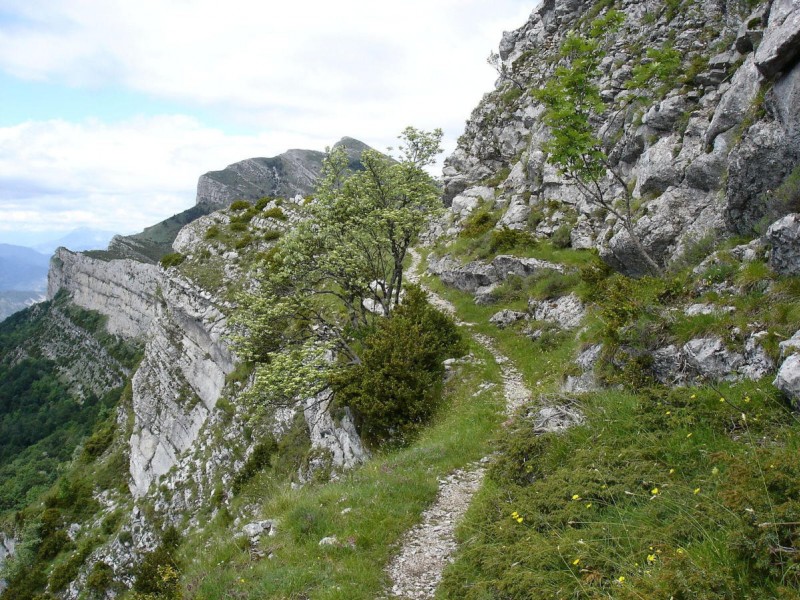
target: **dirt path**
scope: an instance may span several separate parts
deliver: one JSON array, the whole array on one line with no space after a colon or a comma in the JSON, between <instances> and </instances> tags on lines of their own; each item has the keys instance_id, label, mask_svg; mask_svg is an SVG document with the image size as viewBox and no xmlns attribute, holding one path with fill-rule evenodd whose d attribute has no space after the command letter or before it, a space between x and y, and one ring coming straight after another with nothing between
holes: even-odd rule
<instances>
[{"instance_id":1,"label":"dirt path","mask_svg":"<svg viewBox=\"0 0 800 600\"><path fill-rule=\"evenodd\" d=\"M392 583L390 591L390 596L418 600L433 598L444 568L451 560L456 547L454 532L457 525L465 513L474 494L480 487L485 471L481 463L455 471L439 482L440 486L436 501L422 514L422 522L405 534L400 551L387 568ZM499 351L488 336L474 332L473 338L490 352L501 367L506 410L509 415L530 399L531 394L523 382L522 376L510 360ZM411 249L412 263L408 270L408 279L423 286L428 291L431 304L455 317L457 312L452 304L426 287L417 273L420 262L419 253ZM470 326L474 324L457 321L459 325Z\"/></svg>"}]
</instances>

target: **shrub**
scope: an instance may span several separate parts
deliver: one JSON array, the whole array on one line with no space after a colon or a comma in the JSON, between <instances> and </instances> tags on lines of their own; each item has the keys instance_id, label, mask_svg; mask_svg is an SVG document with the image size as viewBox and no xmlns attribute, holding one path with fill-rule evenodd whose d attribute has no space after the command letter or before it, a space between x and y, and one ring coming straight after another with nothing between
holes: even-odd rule
<instances>
[{"instance_id":1,"label":"shrub","mask_svg":"<svg viewBox=\"0 0 800 600\"><path fill-rule=\"evenodd\" d=\"M178 266L185 260L185 256L179 253L170 253L162 257L160 261L161 266L166 269Z\"/></svg>"},{"instance_id":2,"label":"shrub","mask_svg":"<svg viewBox=\"0 0 800 600\"><path fill-rule=\"evenodd\" d=\"M251 235L247 234L242 237L234 244L234 249L241 250L247 247L252 243L253 239Z\"/></svg>"},{"instance_id":3,"label":"shrub","mask_svg":"<svg viewBox=\"0 0 800 600\"><path fill-rule=\"evenodd\" d=\"M269 467L272 455L277 449L277 442L270 434L257 444L241 469L234 477L232 483L232 491L237 495L244 485L260 472Z\"/></svg>"},{"instance_id":4,"label":"shrub","mask_svg":"<svg viewBox=\"0 0 800 600\"><path fill-rule=\"evenodd\" d=\"M113 569L106 563L101 561L94 564L91 572L88 576L86 582L86 588L94 592L102 595L111 585L113 582Z\"/></svg>"},{"instance_id":5,"label":"shrub","mask_svg":"<svg viewBox=\"0 0 800 600\"><path fill-rule=\"evenodd\" d=\"M251 206L250 202L243 200L235 200L230 206L230 211L240 211L245 210L250 208Z\"/></svg>"},{"instance_id":6,"label":"shrub","mask_svg":"<svg viewBox=\"0 0 800 600\"><path fill-rule=\"evenodd\" d=\"M175 527L169 527L164 533L160 545L153 551L146 554L141 562L134 571L135 579L133 587L134 591L144 594L151 594L158 598L175 599L180 598L179 573L179 567L176 560L175 554L180 544L180 535Z\"/></svg>"},{"instance_id":7,"label":"shrub","mask_svg":"<svg viewBox=\"0 0 800 600\"><path fill-rule=\"evenodd\" d=\"M247 224L243 222L239 221L235 221L237 222L231 222L230 226L230 230L234 232L243 232L247 230Z\"/></svg>"},{"instance_id":8,"label":"shrub","mask_svg":"<svg viewBox=\"0 0 800 600\"><path fill-rule=\"evenodd\" d=\"M485 206L479 206L465 219L462 230L459 237L474 238L484 234L492 229L498 221L498 217L494 214Z\"/></svg>"},{"instance_id":9,"label":"shrub","mask_svg":"<svg viewBox=\"0 0 800 600\"><path fill-rule=\"evenodd\" d=\"M424 291L416 286L407 286L404 301L389 318L381 321L365 336L361 364L341 370L332 380L338 404L351 406L361 433L367 442L378 445L407 443L435 412L441 399L441 383L444 371L442 361L447 357L463 354L464 348L460 334L451 318L432 307L428 302Z\"/></svg>"},{"instance_id":10,"label":"shrub","mask_svg":"<svg viewBox=\"0 0 800 600\"><path fill-rule=\"evenodd\" d=\"M263 197L257 201L255 205L255 209L259 211L263 211L266 207L272 200L271 198L267 197Z\"/></svg>"},{"instance_id":11,"label":"shrub","mask_svg":"<svg viewBox=\"0 0 800 600\"><path fill-rule=\"evenodd\" d=\"M564 249L571 246L571 233L572 227L568 224L561 224L552 235L550 239L552 246L557 249Z\"/></svg>"},{"instance_id":12,"label":"shrub","mask_svg":"<svg viewBox=\"0 0 800 600\"><path fill-rule=\"evenodd\" d=\"M282 221L285 221L287 217L281 208L276 206L264 211L261 215L264 218L270 218Z\"/></svg>"},{"instance_id":13,"label":"shrub","mask_svg":"<svg viewBox=\"0 0 800 600\"><path fill-rule=\"evenodd\" d=\"M530 233L520 230L513 230L506 227L501 229L492 231L489 249L491 253L499 253L506 252L518 247L531 247L536 246L537 241Z\"/></svg>"},{"instance_id":14,"label":"shrub","mask_svg":"<svg viewBox=\"0 0 800 600\"><path fill-rule=\"evenodd\" d=\"M281 237L282 233L276 230L268 230L262 233L262 237L264 241L272 241L276 240Z\"/></svg>"},{"instance_id":15,"label":"shrub","mask_svg":"<svg viewBox=\"0 0 800 600\"><path fill-rule=\"evenodd\" d=\"M218 237L220 233L220 228L216 225L212 225L206 230L205 237L206 240L214 239Z\"/></svg>"}]
</instances>

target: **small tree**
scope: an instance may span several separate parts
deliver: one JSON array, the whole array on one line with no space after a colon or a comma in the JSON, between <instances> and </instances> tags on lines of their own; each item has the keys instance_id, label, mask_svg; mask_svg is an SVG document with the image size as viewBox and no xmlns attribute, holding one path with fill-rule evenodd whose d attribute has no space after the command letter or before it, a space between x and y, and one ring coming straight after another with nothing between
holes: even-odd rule
<instances>
[{"instance_id":1,"label":"small tree","mask_svg":"<svg viewBox=\"0 0 800 600\"><path fill-rule=\"evenodd\" d=\"M408 127L402 134L397 160L369 149L362 154L363 171L349 173L346 153L339 148L328 153L314 200L306 208L305 217L277 243L274 253L261 265L258 292L243 296L236 320L242 330L237 339L239 351L256 365L256 390L274 401L292 402L296 397L309 397L326 387L334 357L351 365L360 364L359 335L380 315L389 316L399 301L407 250L430 219L442 209L437 184L424 170L440 151L441 130L426 132Z\"/></svg>"},{"instance_id":2,"label":"small tree","mask_svg":"<svg viewBox=\"0 0 800 600\"><path fill-rule=\"evenodd\" d=\"M552 78L535 94L545 107L543 121L551 128L552 138L544 146L550 163L557 166L560 174L576 185L587 201L608 211L618 219L652 272L658 274L662 269L644 247L634 230L635 225L632 193L622 176L611 164L594 125L594 118L607 108L595 83L600 73L599 67L604 55L601 45L602 39L618 28L623 18L620 12L613 10L591 24L588 37L571 32L563 42L560 54L565 63L557 68ZM618 203L618 197L610 195L605 185L609 177L616 182L622 191L622 202ZM636 82L642 87L647 81Z\"/></svg>"}]
</instances>

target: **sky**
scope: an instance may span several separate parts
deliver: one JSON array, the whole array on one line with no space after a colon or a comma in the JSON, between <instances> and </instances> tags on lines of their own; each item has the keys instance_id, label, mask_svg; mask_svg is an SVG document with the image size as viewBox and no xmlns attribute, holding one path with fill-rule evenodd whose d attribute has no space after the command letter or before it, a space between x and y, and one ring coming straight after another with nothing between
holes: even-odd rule
<instances>
[{"instance_id":1,"label":"sky","mask_svg":"<svg viewBox=\"0 0 800 600\"><path fill-rule=\"evenodd\" d=\"M249 157L277 155L292 147L322 150L347 135L382 150L396 142L396 137L408 124L423 129L443 128L446 154L452 151L468 117L485 92L491 91L496 75L485 59L498 46L503 31L521 27L537 4L536 0L406 0L398 3L375 0L301 0L277 2L233 0L0 0L0 242L29 245L83 227L131 234L193 205L199 175Z\"/></svg>"}]
</instances>

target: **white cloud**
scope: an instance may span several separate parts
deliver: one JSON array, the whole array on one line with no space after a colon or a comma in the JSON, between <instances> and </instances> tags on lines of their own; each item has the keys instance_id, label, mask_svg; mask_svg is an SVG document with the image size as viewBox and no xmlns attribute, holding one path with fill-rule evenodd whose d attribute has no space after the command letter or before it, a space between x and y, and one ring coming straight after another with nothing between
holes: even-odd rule
<instances>
[{"instance_id":1,"label":"white cloud","mask_svg":"<svg viewBox=\"0 0 800 600\"><path fill-rule=\"evenodd\" d=\"M270 136L232 136L203 126L193 119L181 116L157 116L148 118L142 117L111 125L95 121L78 124L61 121L33 122L0 129L0 187L5 190L0 199L0 234L23 227L33 231L45 229L69 229L80 225L128 232L140 229L193 205L196 181L200 174L248 157L271 154L265 151L297 140ZM302 140L308 147L321 147L330 142L310 137Z\"/></svg>"},{"instance_id":2,"label":"white cloud","mask_svg":"<svg viewBox=\"0 0 800 600\"><path fill-rule=\"evenodd\" d=\"M484 61L504 30L521 26L537 2L518 0L408 0L402 3L357 0L258 3L247 0L177 0L166 2L155 0L0 0L0 14L15 15L15 20L0 21L0 69L18 78L59 84L128 91L186 107L186 114L202 108L236 124L238 130L252 129L252 135L229 135L186 117L148 115L115 124L103 121L103 106L87 107L87 114L99 118L78 123L47 121L0 129L0 180L26 183L20 189L50 191L36 196L35 206L44 212L49 202L67 203L78 197L81 207L108 228L139 228L190 206L199 174L251 156L271 156L293 147L323 148L346 134L380 148L394 143L396 134L409 124L424 128L444 127L449 150L481 95L491 88L495 75ZM9 192L0 193L0 208L7 217L3 203ZM6 217L0 228L12 227ZM113 217L116 205L124 209Z\"/></svg>"}]
</instances>

